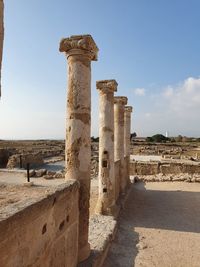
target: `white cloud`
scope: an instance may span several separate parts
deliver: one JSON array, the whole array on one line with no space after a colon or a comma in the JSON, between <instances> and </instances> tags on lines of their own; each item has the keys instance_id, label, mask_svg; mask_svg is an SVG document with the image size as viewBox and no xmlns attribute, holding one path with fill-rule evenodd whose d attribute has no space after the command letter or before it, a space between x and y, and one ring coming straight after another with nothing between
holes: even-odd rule
<instances>
[{"instance_id":1,"label":"white cloud","mask_svg":"<svg viewBox=\"0 0 200 267\"><path fill-rule=\"evenodd\" d=\"M200 110L200 77L188 77L188 78L176 84L168 85L159 91L161 92L150 96L147 100L145 97L141 112L136 113L139 114L134 117L134 123L135 131L140 133L143 136L152 135L156 133L161 133L165 134L168 130L173 137L179 134L183 135L192 136L200 136L200 126L199 122Z\"/></svg>"},{"instance_id":2,"label":"white cloud","mask_svg":"<svg viewBox=\"0 0 200 267\"><path fill-rule=\"evenodd\" d=\"M136 95L141 96L145 96L146 92L147 91L143 88L138 88L134 89L135 96Z\"/></svg>"},{"instance_id":3,"label":"white cloud","mask_svg":"<svg viewBox=\"0 0 200 267\"><path fill-rule=\"evenodd\" d=\"M146 114L145 112L145 117L148 118L151 116L151 113L147 112Z\"/></svg>"},{"instance_id":4,"label":"white cloud","mask_svg":"<svg viewBox=\"0 0 200 267\"><path fill-rule=\"evenodd\" d=\"M172 96L173 96L174 91L172 87L170 86L168 86L164 91L163 96L164 94L164 97L168 98Z\"/></svg>"},{"instance_id":5,"label":"white cloud","mask_svg":"<svg viewBox=\"0 0 200 267\"><path fill-rule=\"evenodd\" d=\"M183 82L176 86L169 86L165 89L164 94L164 96L168 98L167 99L169 105L169 109L172 111L176 112L178 114L182 114L182 116L195 116L200 113L200 78L196 78L190 77Z\"/></svg>"}]
</instances>

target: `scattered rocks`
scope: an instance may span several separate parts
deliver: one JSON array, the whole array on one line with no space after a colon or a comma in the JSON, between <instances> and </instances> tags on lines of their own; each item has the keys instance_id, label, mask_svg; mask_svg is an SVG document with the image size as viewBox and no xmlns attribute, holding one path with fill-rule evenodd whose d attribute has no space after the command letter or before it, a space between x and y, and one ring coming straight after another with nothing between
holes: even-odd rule
<instances>
[{"instance_id":1,"label":"scattered rocks","mask_svg":"<svg viewBox=\"0 0 200 267\"><path fill-rule=\"evenodd\" d=\"M65 176L63 172L59 171L55 173L53 177L57 179L62 178L66 177Z\"/></svg>"},{"instance_id":2,"label":"scattered rocks","mask_svg":"<svg viewBox=\"0 0 200 267\"><path fill-rule=\"evenodd\" d=\"M41 177L47 173L47 170L45 169L38 169L40 170L36 170L35 173L35 177Z\"/></svg>"},{"instance_id":3,"label":"scattered rocks","mask_svg":"<svg viewBox=\"0 0 200 267\"><path fill-rule=\"evenodd\" d=\"M23 186L28 187L30 187L34 185L34 183L32 182L27 182L23 183Z\"/></svg>"},{"instance_id":4,"label":"scattered rocks","mask_svg":"<svg viewBox=\"0 0 200 267\"><path fill-rule=\"evenodd\" d=\"M56 171L47 171L47 175L52 176L54 176L56 173Z\"/></svg>"},{"instance_id":5,"label":"scattered rocks","mask_svg":"<svg viewBox=\"0 0 200 267\"><path fill-rule=\"evenodd\" d=\"M194 182L200 182L200 173L199 175L195 174L181 174L167 175L159 174L157 175L147 175L135 176L134 179L135 182L139 181L148 182L170 182L168 181L177 182L189 182L187 183Z\"/></svg>"},{"instance_id":6,"label":"scattered rocks","mask_svg":"<svg viewBox=\"0 0 200 267\"><path fill-rule=\"evenodd\" d=\"M148 246L145 244L141 242L136 245L136 246L138 250L142 250L147 248Z\"/></svg>"}]
</instances>

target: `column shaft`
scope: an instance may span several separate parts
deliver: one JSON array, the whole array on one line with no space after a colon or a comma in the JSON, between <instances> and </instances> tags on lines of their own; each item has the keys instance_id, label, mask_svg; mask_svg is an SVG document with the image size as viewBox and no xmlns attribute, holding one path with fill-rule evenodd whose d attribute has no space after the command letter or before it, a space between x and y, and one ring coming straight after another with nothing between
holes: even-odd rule
<instances>
[{"instance_id":1,"label":"column shaft","mask_svg":"<svg viewBox=\"0 0 200 267\"><path fill-rule=\"evenodd\" d=\"M131 125L131 117L132 107L128 106L125 107L124 116L124 153L126 164L126 171L125 169L126 177L126 186L130 184L130 170L130 143Z\"/></svg>"},{"instance_id":2,"label":"column shaft","mask_svg":"<svg viewBox=\"0 0 200 267\"><path fill-rule=\"evenodd\" d=\"M114 92L117 88L117 84L115 80L106 80L102 81L97 81L97 88L99 91L99 111L100 109L99 118L99 195L96 210L97 213L101 213L106 215L110 215L114 213L115 207L115 187L114 164Z\"/></svg>"},{"instance_id":3,"label":"column shaft","mask_svg":"<svg viewBox=\"0 0 200 267\"><path fill-rule=\"evenodd\" d=\"M96 56L98 49L90 35L74 36L61 40L60 47L60 52L65 52L68 59L68 80L67 103L66 137L66 148L65 152L66 168L66 172L65 179L75 179L80 182L79 203L79 256L79 262L84 260L90 255L90 246L88 242L89 210L90 186L90 160L91 154L90 135L91 121L90 123L91 111L91 60L96 60Z\"/></svg>"},{"instance_id":4,"label":"column shaft","mask_svg":"<svg viewBox=\"0 0 200 267\"><path fill-rule=\"evenodd\" d=\"M114 100L114 155L115 161L120 160L120 185L119 183L120 190L118 191L123 192L125 189L124 168L124 107L127 103L127 98L125 97L115 97Z\"/></svg>"}]
</instances>

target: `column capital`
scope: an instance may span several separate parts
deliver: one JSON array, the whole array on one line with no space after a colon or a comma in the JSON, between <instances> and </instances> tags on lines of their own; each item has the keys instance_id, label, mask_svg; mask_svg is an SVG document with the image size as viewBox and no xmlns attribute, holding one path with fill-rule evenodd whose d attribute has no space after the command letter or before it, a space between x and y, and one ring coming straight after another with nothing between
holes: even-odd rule
<instances>
[{"instance_id":1,"label":"column capital","mask_svg":"<svg viewBox=\"0 0 200 267\"><path fill-rule=\"evenodd\" d=\"M118 82L117 84L116 80L112 79L110 80L104 80L96 81L96 85L97 89L104 92L105 93L107 93L117 91Z\"/></svg>"},{"instance_id":2,"label":"column capital","mask_svg":"<svg viewBox=\"0 0 200 267\"><path fill-rule=\"evenodd\" d=\"M124 96L115 96L114 99L114 103L117 104L126 105L128 100L128 98Z\"/></svg>"},{"instance_id":3,"label":"column capital","mask_svg":"<svg viewBox=\"0 0 200 267\"><path fill-rule=\"evenodd\" d=\"M92 60L96 61L97 59L98 52L99 50L91 35L73 35L69 37L61 39L60 44L59 51L61 52L65 52L68 56L73 55L88 55L91 59Z\"/></svg>"},{"instance_id":4,"label":"column capital","mask_svg":"<svg viewBox=\"0 0 200 267\"><path fill-rule=\"evenodd\" d=\"M125 112L127 112L131 113L133 110L132 106L125 106Z\"/></svg>"}]
</instances>

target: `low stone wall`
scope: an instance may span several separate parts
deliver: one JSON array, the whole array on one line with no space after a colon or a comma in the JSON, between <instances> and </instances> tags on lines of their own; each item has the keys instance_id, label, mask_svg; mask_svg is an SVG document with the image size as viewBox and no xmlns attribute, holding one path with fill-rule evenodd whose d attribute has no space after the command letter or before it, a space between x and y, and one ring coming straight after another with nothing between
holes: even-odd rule
<instances>
[{"instance_id":1,"label":"low stone wall","mask_svg":"<svg viewBox=\"0 0 200 267\"><path fill-rule=\"evenodd\" d=\"M200 173L200 164L179 163L177 162L145 162L133 161L131 162L130 163L130 175L155 175L161 173L165 175L172 174L179 174L183 173L196 174Z\"/></svg>"},{"instance_id":2,"label":"low stone wall","mask_svg":"<svg viewBox=\"0 0 200 267\"><path fill-rule=\"evenodd\" d=\"M79 214L78 207L78 196L79 186L78 182L72 181L68 181L68 182L59 186L55 189L48 189L45 197L43 195L36 199L32 198L31 201L21 201L17 204L17 208L11 205L7 207L1 207L0 220L0 265L4 267L17 267L38 266L49 267L68 266L73 267L77 266L78 238L78 218ZM26 189L30 191L30 197L31 195L31 190L34 190L34 187Z\"/></svg>"},{"instance_id":3,"label":"low stone wall","mask_svg":"<svg viewBox=\"0 0 200 267\"><path fill-rule=\"evenodd\" d=\"M21 159L22 167L25 168L26 168L28 162L30 164L30 168L32 168L43 164L44 163L43 158L43 156L39 153L35 154L27 154L21 155ZM9 169L15 168L19 168L20 166L20 155L18 154L16 155L12 155L9 159L7 164L7 168L11 168Z\"/></svg>"},{"instance_id":4,"label":"low stone wall","mask_svg":"<svg viewBox=\"0 0 200 267\"><path fill-rule=\"evenodd\" d=\"M0 149L0 168L5 168L7 164L10 154L8 150L4 149Z\"/></svg>"}]
</instances>

